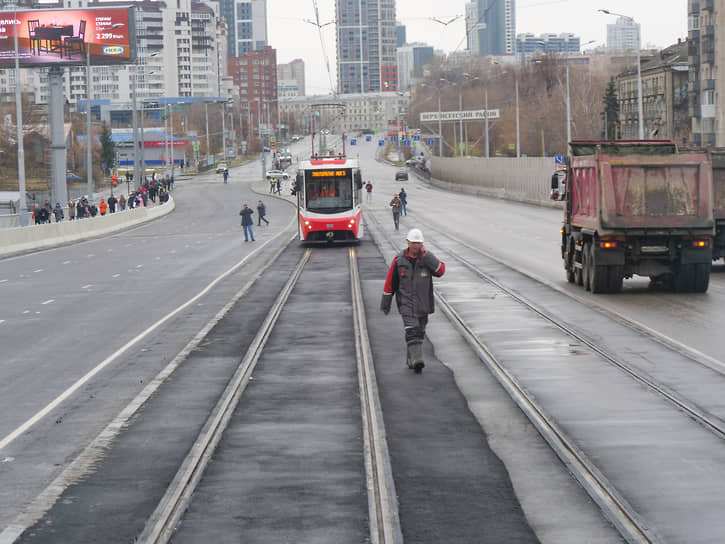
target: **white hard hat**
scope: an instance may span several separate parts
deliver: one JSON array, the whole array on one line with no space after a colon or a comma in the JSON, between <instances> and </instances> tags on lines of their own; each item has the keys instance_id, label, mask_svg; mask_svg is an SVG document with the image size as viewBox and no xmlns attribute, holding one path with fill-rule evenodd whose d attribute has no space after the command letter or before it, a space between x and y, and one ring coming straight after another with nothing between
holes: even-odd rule
<instances>
[{"instance_id":1,"label":"white hard hat","mask_svg":"<svg viewBox=\"0 0 725 544\"><path fill-rule=\"evenodd\" d=\"M424 241L423 235L420 229L414 228L409 231L406 240L410 242L418 242L423 243Z\"/></svg>"}]
</instances>

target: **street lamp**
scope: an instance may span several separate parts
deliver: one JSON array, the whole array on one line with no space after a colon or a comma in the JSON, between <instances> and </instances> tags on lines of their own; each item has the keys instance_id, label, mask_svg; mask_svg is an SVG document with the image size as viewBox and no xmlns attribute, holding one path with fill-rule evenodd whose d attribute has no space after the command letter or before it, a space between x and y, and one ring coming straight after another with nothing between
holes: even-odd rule
<instances>
[{"instance_id":1,"label":"street lamp","mask_svg":"<svg viewBox=\"0 0 725 544\"><path fill-rule=\"evenodd\" d=\"M19 222L20 226L27 226L28 222L25 179L25 167L23 133L23 129L20 74L19 63L18 40L19 25L17 23L17 3L14 18L14 37L15 59L15 80L16 117L18 168L19 202L20 207L19 214Z\"/></svg>"},{"instance_id":2,"label":"street lamp","mask_svg":"<svg viewBox=\"0 0 725 544\"><path fill-rule=\"evenodd\" d=\"M641 63L641 29L633 17L612 12L605 9L599 9L598 12L610 15L618 16L630 21L637 26L637 36L638 36L636 49L637 65L638 103L638 120L639 130L638 132L640 141L644 139L644 126L643 113L642 90Z\"/></svg>"},{"instance_id":3,"label":"street lamp","mask_svg":"<svg viewBox=\"0 0 725 544\"><path fill-rule=\"evenodd\" d=\"M459 111L463 111L462 96L463 86L466 82L470 82L475 81L479 79L478 77L474 77L467 73L463 73L462 76L464 78L463 81L458 84L459 94ZM462 115L459 121L459 136L460 156L463 156L464 152L463 137L463 117Z\"/></svg>"}]
</instances>

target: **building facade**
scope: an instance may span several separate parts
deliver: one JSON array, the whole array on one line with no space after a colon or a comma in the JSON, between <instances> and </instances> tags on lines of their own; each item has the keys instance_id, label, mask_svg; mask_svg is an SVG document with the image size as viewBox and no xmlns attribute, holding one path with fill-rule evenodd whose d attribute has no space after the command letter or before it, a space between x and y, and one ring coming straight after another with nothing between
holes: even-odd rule
<instances>
[{"instance_id":1,"label":"building facade","mask_svg":"<svg viewBox=\"0 0 725 544\"><path fill-rule=\"evenodd\" d=\"M228 71L234 82L234 86L239 88L239 97L242 107L251 117L253 126L262 126L270 128L277 124L278 114L278 100L276 50L269 46L265 46L258 50L251 51L245 56L228 59Z\"/></svg>"},{"instance_id":2,"label":"building facade","mask_svg":"<svg viewBox=\"0 0 725 544\"><path fill-rule=\"evenodd\" d=\"M351 93L393 91L397 89L396 38L395 0L336 0L337 48L337 66L338 92L344 94Z\"/></svg>"},{"instance_id":3,"label":"building facade","mask_svg":"<svg viewBox=\"0 0 725 544\"><path fill-rule=\"evenodd\" d=\"M328 103L340 103L346 106L342 126L346 134L353 136L364 133L386 134L390 126L397 124L403 125L409 108L410 95L406 93L400 93L378 92L379 93L354 93L331 96L312 96L280 99L279 104L280 117L284 119L294 119L298 126L309 127L313 104Z\"/></svg>"},{"instance_id":4,"label":"building facade","mask_svg":"<svg viewBox=\"0 0 725 544\"><path fill-rule=\"evenodd\" d=\"M515 0L477 0L476 20L471 22L471 28L476 27L478 49L473 51L480 54L495 55L510 55L515 53Z\"/></svg>"},{"instance_id":5,"label":"building facade","mask_svg":"<svg viewBox=\"0 0 725 544\"><path fill-rule=\"evenodd\" d=\"M536 36L530 33L518 34L516 40L516 53L525 57L529 57L536 54L580 54L580 38L571 33L553 34L549 33Z\"/></svg>"},{"instance_id":6,"label":"building facade","mask_svg":"<svg viewBox=\"0 0 725 544\"><path fill-rule=\"evenodd\" d=\"M689 86L689 97L692 134L695 145L725 147L725 114L719 104L719 97L725 89L725 70L718 70L718 66L725 66L725 48L719 46L722 40L716 40L716 29L725 22L725 0L716 0L700 1L688 0Z\"/></svg>"},{"instance_id":7,"label":"building facade","mask_svg":"<svg viewBox=\"0 0 725 544\"><path fill-rule=\"evenodd\" d=\"M641 66L644 133L645 139L670 139L683 146L692 144L688 105L688 45L686 41L674 45L643 61ZM639 139L638 88L638 79L636 67L618 75L616 81L618 94L620 127L618 137L622 139Z\"/></svg>"}]
</instances>

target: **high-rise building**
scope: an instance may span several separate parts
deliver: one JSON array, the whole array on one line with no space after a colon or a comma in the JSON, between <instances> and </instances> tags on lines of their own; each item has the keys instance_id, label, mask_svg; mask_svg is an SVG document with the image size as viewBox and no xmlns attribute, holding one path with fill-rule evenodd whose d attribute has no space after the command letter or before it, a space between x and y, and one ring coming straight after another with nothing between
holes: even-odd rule
<instances>
[{"instance_id":1,"label":"high-rise building","mask_svg":"<svg viewBox=\"0 0 725 544\"><path fill-rule=\"evenodd\" d=\"M476 1L466 3L465 10L466 34L468 52L479 53L479 47L478 32L486 27L485 25L479 21L478 9L478 5Z\"/></svg>"},{"instance_id":2,"label":"high-rise building","mask_svg":"<svg viewBox=\"0 0 725 544\"><path fill-rule=\"evenodd\" d=\"M640 25L630 18L626 17L619 17L614 24L607 24L607 50L612 53L617 52L634 51L641 48L640 39Z\"/></svg>"},{"instance_id":3,"label":"high-rise building","mask_svg":"<svg viewBox=\"0 0 725 544\"><path fill-rule=\"evenodd\" d=\"M406 26L402 24L398 23L396 26L396 47L401 47L407 43L406 32Z\"/></svg>"},{"instance_id":4,"label":"high-rise building","mask_svg":"<svg viewBox=\"0 0 725 544\"><path fill-rule=\"evenodd\" d=\"M515 0L477 0L477 20L470 22L477 27L478 45L477 53L492 55L515 54Z\"/></svg>"},{"instance_id":5,"label":"high-rise building","mask_svg":"<svg viewBox=\"0 0 725 544\"><path fill-rule=\"evenodd\" d=\"M268 43L267 22L267 0L219 0L221 7L221 15L226 21L228 32L228 49L230 57L240 57L246 55L249 51L262 49Z\"/></svg>"},{"instance_id":6,"label":"high-rise building","mask_svg":"<svg viewBox=\"0 0 725 544\"><path fill-rule=\"evenodd\" d=\"M336 0L338 93L350 93L392 91L397 89L396 40L395 0Z\"/></svg>"},{"instance_id":7,"label":"high-rise building","mask_svg":"<svg viewBox=\"0 0 725 544\"><path fill-rule=\"evenodd\" d=\"M295 59L288 64L277 64L277 73L278 87L284 87L284 96L305 96L305 65L303 59Z\"/></svg>"}]
</instances>

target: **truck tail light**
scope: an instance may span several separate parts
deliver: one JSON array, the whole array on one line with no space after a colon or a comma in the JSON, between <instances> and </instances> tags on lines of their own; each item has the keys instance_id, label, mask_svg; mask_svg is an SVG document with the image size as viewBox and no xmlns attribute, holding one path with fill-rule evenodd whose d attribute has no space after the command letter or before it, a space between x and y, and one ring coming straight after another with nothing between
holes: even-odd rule
<instances>
[{"instance_id":1,"label":"truck tail light","mask_svg":"<svg viewBox=\"0 0 725 544\"><path fill-rule=\"evenodd\" d=\"M615 241L600 241L600 248L607 249L617 248L617 242Z\"/></svg>"},{"instance_id":2,"label":"truck tail light","mask_svg":"<svg viewBox=\"0 0 725 544\"><path fill-rule=\"evenodd\" d=\"M710 243L710 239L706 239L702 240L693 240L691 244L695 247L709 247Z\"/></svg>"}]
</instances>

